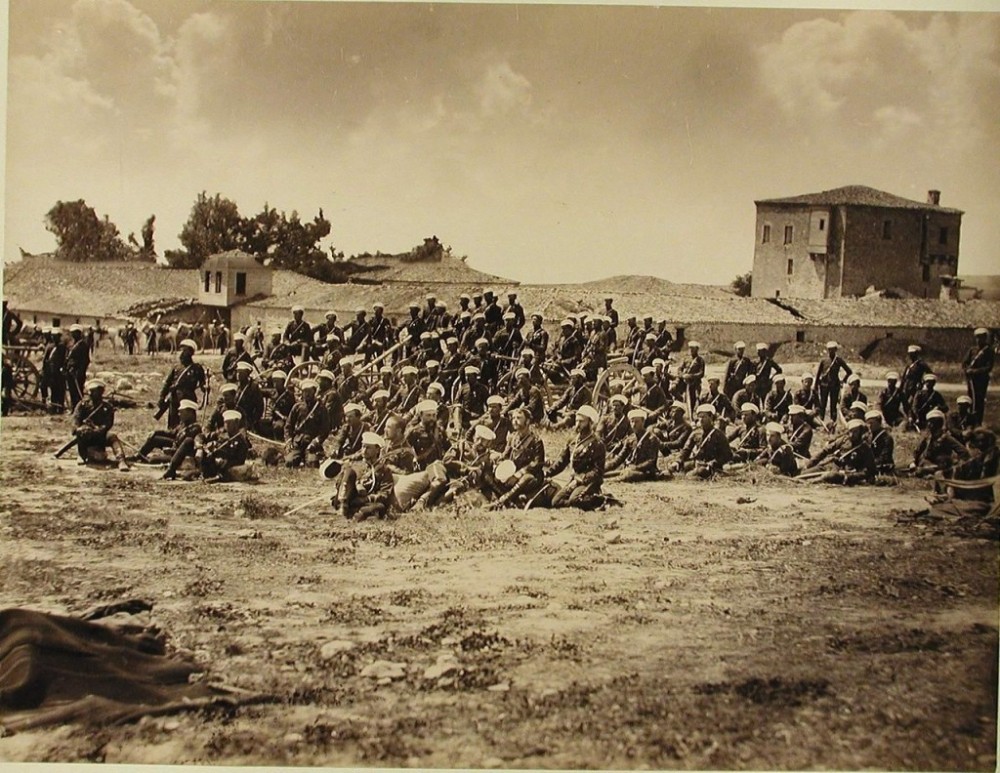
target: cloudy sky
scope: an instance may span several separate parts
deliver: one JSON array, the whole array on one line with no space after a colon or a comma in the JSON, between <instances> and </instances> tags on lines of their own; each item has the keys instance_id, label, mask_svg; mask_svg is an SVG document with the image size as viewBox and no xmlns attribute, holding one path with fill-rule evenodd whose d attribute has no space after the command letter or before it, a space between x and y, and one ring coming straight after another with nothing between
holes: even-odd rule
<instances>
[{"instance_id":1,"label":"cloudy sky","mask_svg":"<svg viewBox=\"0 0 1000 773\"><path fill-rule=\"evenodd\" d=\"M579 281L621 273L654 274L678 281L724 283L752 266L755 200L861 183L923 201L929 188L942 189L942 204L964 209L961 273L993 273L1000 262L1000 14L574 6L373 4L167 0L9 0L5 258L54 247L42 218L55 201L82 198L129 233L155 212L158 251L178 246L177 235L199 190L223 193L251 215L265 204L311 217L321 206L333 225L332 243L346 252L406 250L434 232L477 268L526 281Z\"/></svg>"}]
</instances>

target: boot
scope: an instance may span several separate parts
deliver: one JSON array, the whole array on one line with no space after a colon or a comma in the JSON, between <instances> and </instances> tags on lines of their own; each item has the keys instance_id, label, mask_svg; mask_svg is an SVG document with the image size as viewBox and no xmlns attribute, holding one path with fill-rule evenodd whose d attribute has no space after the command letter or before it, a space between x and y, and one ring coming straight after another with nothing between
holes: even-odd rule
<instances>
[{"instance_id":1,"label":"boot","mask_svg":"<svg viewBox=\"0 0 1000 773\"><path fill-rule=\"evenodd\" d=\"M420 498L417 502L418 508L426 510L432 509L447 487L448 481L437 481L431 483L429 488Z\"/></svg>"}]
</instances>

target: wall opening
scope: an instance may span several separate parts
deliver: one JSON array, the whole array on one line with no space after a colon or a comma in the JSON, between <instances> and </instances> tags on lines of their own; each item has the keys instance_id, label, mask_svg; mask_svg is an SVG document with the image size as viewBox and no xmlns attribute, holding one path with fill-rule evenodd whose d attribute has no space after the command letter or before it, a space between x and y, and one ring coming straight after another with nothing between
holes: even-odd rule
<instances>
[{"instance_id":1,"label":"wall opening","mask_svg":"<svg viewBox=\"0 0 1000 773\"><path fill-rule=\"evenodd\" d=\"M784 244L791 244L793 240L793 234L794 230L792 225L786 225L784 229Z\"/></svg>"},{"instance_id":2,"label":"wall opening","mask_svg":"<svg viewBox=\"0 0 1000 773\"><path fill-rule=\"evenodd\" d=\"M215 274L215 293L222 293L222 272L218 270Z\"/></svg>"},{"instance_id":3,"label":"wall opening","mask_svg":"<svg viewBox=\"0 0 1000 773\"><path fill-rule=\"evenodd\" d=\"M882 237L885 241L891 239L891 232L892 220L884 220L882 230Z\"/></svg>"},{"instance_id":4,"label":"wall opening","mask_svg":"<svg viewBox=\"0 0 1000 773\"><path fill-rule=\"evenodd\" d=\"M247 276L245 272L236 272L235 293L238 296L242 296L246 295L246 283Z\"/></svg>"},{"instance_id":5,"label":"wall opening","mask_svg":"<svg viewBox=\"0 0 1000 773\"><path fill-rule=\"evenodd\" d=\"M805 343L805 330L797 330L795 336L796 343Z\"/></svg>"}]
</instances>

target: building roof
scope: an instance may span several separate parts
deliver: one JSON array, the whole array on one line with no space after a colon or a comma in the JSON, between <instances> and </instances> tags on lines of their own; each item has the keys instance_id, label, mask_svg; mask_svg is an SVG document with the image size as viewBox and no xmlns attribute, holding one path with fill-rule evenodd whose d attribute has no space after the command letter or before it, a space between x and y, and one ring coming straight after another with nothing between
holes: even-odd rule
<instances>
[{"instance_id":1,"label":"building roof","mask_svg":"<svg viewBox=\"0 0 1000 773\"><path fill-rule=\"evenodd\" d=\"M804 317L798 324L818 324L826 326L907 327L919 328L973 328L981 326L997 326L1000 322L1000 302L981 300L959 301L928 299L890 299L875 297L864 297L855 299L780 299L780 306L785 309L793 309Z\"/></svg>"},{"instance_id":2,"label":"building roof","mask_svg":"<svg viewBox=\"0 0 1000 773\"><path fill-rule=\"evenodd\" d=\"M964 214L960 210L908 199L866 186L851 185L825 191L788 197L758 200L754 204L779 205L814 206L861 206L932 211L955 214Z\"/></svg>"},{"instance_id":3,"label":"building roof","mask_svg":"<svg viewBox=\"0 0 1000 773\"><path fill-rule=\"evenodd\" d=\"M201 270L236 269L257 269L262 268L262 264L256 260L253 256L238 250L233 250L225 252L219 253L210 256L202 263Z\"/></svg>"},{"instance_id":4,"label":"building roof","mask_svg":"<svg viewBox=\"0 0 1000 773\"><path fill-rule=\"evenodd\" d=\"M491 285L518 285L516 281L479 271L468 266L466 262L460 258L445 256L438 259L408 259L404 256L379 256L351 257L350 262L360 268L359 278L365 282L407 282L476 285L481 289L489 289Z\"/></svg>"}]
</instances>

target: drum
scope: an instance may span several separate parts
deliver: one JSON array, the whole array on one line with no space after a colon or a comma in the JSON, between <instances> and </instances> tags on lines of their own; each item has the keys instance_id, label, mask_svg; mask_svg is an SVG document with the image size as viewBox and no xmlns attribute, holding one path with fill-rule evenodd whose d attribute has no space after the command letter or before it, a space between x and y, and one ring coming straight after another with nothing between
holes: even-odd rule
<instances>
[{"instance_id":1,"label":"drum","mask_svg":"<svg viewBox=\"0 0 1000 773\"><path fill-rule=\"evenodd\" d=\"M505 484L512 478L516 471L516 466L514 462L508 459L505 459L498 464L495 469L494 476L501 484Z\"/></svg>"}]
</instances>

